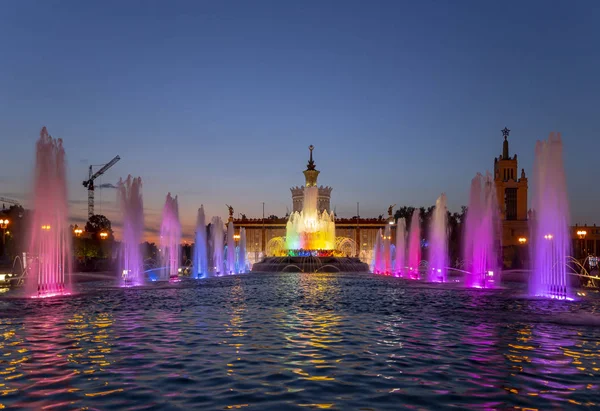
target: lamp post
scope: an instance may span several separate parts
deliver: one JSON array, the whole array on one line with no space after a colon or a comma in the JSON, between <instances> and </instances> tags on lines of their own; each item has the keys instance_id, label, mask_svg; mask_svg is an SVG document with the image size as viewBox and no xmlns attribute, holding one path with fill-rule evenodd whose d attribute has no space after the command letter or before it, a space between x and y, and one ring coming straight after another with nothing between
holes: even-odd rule
<instances>
[{"instance_id":1,"label":"lamp post","mask_svg":"<svg viewBox=\"0 0 600 411\"><path fill-rule=\"evenodd\" d=\"M577 233L578 236L581 241L580 242L581 254L581 258L585 258L585 238L587 234L587 231L585 230L578 230Z\"/></svg>"},{"instance_id":2,"label":"lamp post","mask_svg":"<svg viewBox=\"0 0 600 411\"><path fill-rule=\"evenodd\" d=\"M100 234L99 234L101 239L104 240L106 240L108 237L108 233L104 232L100 232Z\"/></svg>"},{"instance_id":3,"label":"lamp post","mask_svg":"<svg viewBox=\"0 0 600 411\"><path fill-rule=\"evenodd\" d=\"M83 231L81 228L75 228L74 231L74 235L75 233L76 237L80 237Z\"/></svg>"},{"instance_id":4,"label":"lamp post","mask_svg":"<svg viewBox=\"0 0 600 411\"><path fill-rule=\"evenodd\" d=\"M6 257L5 237L6 233L6 229L8 226L10 222L8 219L0 219L0 227L2 230L2 257Z\"/></svg>"}]
</instances>

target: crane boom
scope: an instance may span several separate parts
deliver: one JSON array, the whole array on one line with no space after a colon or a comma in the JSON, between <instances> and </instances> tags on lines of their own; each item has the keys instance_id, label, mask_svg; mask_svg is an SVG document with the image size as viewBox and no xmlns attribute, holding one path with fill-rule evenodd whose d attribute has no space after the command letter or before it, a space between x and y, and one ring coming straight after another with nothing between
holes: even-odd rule
<instances>
[{"instance_id":1,"label":"crane boom","mask_svg":"<svg viewBox=\"0 0 600 411\"><path fill-rule=\"evenodd\" d=\"M89 171L89 178L83 182L83 186L88 189L88 218L91 218L94 214L94 180L103 174L116 163L120 160L120 155L116 155L111 161L106 164L99 170L96 173L92 174L92 167L90 164Z\"/></svg>"}]
</instances>

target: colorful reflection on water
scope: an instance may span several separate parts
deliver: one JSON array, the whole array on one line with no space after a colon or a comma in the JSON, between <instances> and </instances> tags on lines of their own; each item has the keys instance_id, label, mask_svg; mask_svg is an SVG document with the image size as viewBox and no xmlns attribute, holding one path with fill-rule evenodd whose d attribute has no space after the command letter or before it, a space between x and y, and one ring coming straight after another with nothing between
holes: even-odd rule
<instances>
[{"instance_id":1,"label":"colorful reflection on water","mask_svg":"<svg viewBox=\"0 0 600 411\"><path fill-rule=\"evenodd\" d=\"M442 405L465 409L553 409L598 407L597 393L600 388L600 326L596 316L600 309L600 297L596 294L571 303L514 297L518 290L451 290L387 277L329 274L268 274L214 278L139 288L120 289L109 284L90 284L69 298L40 300L3 298L0 303L0 407L23 409L115 409L129 408L178 409L283 409L292 407L312 409L437 409Z\"/></svg>"}]
</instances>

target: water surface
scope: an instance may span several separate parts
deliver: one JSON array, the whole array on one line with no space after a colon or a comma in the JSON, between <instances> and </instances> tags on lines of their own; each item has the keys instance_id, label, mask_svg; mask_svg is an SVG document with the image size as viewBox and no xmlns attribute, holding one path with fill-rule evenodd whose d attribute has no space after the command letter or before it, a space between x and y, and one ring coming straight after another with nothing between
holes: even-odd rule
<instances>
[{"instance_id":1,"label":"water surface","mask_svg":"<svg viewBox=\"0 0 600 411\"><path fill-rule=\"evenodd\" d=\"M107 281L80 284L80 293L67 298L41 300L17 299L12 291L0 298L0 405L24 409L158 409L247 409L266 410L297 409L419 409L594 408L600 400L600 298L595 293L575 302L536 300L519 297L521 290L514 288L492 291L468 290L414 283L396 278L355 274L252 274L120 290Z\"/></svg>"}]
</instances>

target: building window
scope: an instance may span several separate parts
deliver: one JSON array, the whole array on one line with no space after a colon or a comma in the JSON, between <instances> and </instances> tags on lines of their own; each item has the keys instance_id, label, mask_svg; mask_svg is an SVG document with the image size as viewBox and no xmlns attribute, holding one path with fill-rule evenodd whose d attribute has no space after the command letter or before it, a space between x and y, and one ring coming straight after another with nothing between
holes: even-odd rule
<instances>
[{"instance_id":1,"label":"building window","mask_svg":"<svg viewBox=\"0 0 600 411\"><path fill-rule=\"evenodd\" d=\"M506 220L517 220L517 188L507 188L505 191L505 198L506 216Z\"/></svg>"}]
</instances>

